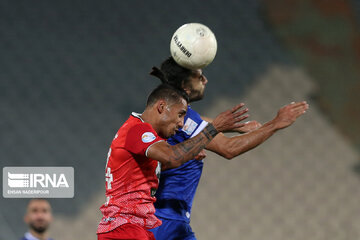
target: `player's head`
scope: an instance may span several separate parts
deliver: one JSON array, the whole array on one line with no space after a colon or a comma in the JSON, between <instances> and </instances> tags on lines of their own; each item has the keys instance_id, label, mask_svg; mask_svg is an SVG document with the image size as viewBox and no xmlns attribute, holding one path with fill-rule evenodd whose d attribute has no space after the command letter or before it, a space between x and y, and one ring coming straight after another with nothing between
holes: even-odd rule
<instances>
[{"instance_id":1,"label":"player's head","mask_svg":"<svg viewBox=\"0 0 360 240\"><path fill-rule=\"evenodd\" d=\"M151 92L148 98L147 102L146 111L150 111L153 119L155 119L153 123L153 127L162 138L168 138L175 133L176 130L183 127L184 116L185 116L187 110L188 98L187 94L183 91L172 86L168 84L161 84Z\"/></svg>"},{"instance_id":2,"label":"player's head","mask_svg":"<svg viewBox=\"0 0 360 240\"><path fill-rule=\"evenodd\" d=\"M170 57L164 61L161 65L161 70L153 66L152 72L150 74L159 78L163 83L167 83L177 88L183 89L189 96L190 102L201 100L204 96L205 86L208 82L207 78L203 74L202 69L192 70L187 69L177 64L173 58Z\"/></svg>"},{"instance_id":3,"label":"player's head","mask_svg":"<svg viewBox=\"0 0 360 240\"><path fill-rule=\"evenodd\" d=\"M30 230L31 230L39 234L46 232L52 220L52 212L50 204L47 200L43 199L33 199L29 201L24 218L25 223L29 226Z\"/></svg>"}]
</instances>

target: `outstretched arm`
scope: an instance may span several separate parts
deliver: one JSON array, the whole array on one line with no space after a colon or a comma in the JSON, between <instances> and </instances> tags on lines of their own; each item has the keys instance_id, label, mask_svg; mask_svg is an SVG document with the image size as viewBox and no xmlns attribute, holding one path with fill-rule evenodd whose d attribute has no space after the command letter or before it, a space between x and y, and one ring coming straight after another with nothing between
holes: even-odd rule
<instances>
[{"instance_id":1,"label":"outstretched arm","mask_svg":"<svg viewBox=\"0 0 360 240\"><path fill-rule=\"evenodd\" d=\"M175 168L190 160L195 158L199 153L203 149L208 145L211 140L220 132L229 130L240 127L244 124L239 122L245 119L249 116L243 114L247 113L247 109L239 111L238 110L243 107L243 104L239 104L233 108L222 113L217 116L214 120L212 124L208 124L208 126L201 132L196 136L181 143L175 145L171 145L164 141L156 143L149 147L147 152L147 156L152 159L158 160L162 165L163 169Z\"/></svg>"},{"instance_id":2,"label":"outstretched arm","mask_svg":"<svg viewBox=\"0 0 360 240\"><path fill-rule=\"evenodd\" d=\"M301 102L297 103L292 103L281 108L278 113L276 117L272 120L266 123L258 129L242 135L233 137L227 137L221 133L216 136L205 148L216 153L228 159L231 159L241 154L254 148L265 141L270 137L277 131L281 129L285 128L291 125L297 118L305 113L309 106L306 102Z\"/></svg>"},{"instance_id":3,"label":"outstretched arm","mask_svg":"<svg viewBox=\"0 0 360 240\"><path fill-rule=\"evenodd\" d=\"M261 123L258 122L254 120L246 122L245 122L243 126L238 128L233 129L231 132L246 133L257 129L262 126ZM201 116L201 120L202 119L208 122L212 123L213 119L212 119L208 117Z\"/></svg>"}]
</instances>

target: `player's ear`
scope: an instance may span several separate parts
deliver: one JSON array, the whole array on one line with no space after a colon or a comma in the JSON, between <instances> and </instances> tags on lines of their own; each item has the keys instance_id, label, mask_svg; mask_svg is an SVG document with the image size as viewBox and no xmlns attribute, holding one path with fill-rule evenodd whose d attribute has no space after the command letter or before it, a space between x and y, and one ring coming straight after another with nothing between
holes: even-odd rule
<instances>
[{"instance_id":1,"label":"player's ear","mask_svg":"<svg viewBox=\"0 0 360 240\"><path fill-rule=\"evenodd\" d=\"M157 110L159 114L160 112L160 114L164 112L166 107L166 102L163 100L159 100L157 104Z\"/></svg>"},{"instance_id":2,"label":"player's ear","mask_svg":"<svg viewBox=\"0 0 360 240\"><path fill-rule=\"evenodd\" d=\"M191 92L191 90L190 89L185 87L186 88L183 88L187 95L190 96Z\"/></svg>"},{"instance_id":3,"label":"player's ear","mask_svg":"<svg viewBox=\"0 0 360 240\"><path fill-rule=\"evenodd\" d=\"M190 95L191 91L189 87L185 84L185 81L183 81L181 85L181 88L188 94L186 95Z\"/></svg>"}]
</instances>

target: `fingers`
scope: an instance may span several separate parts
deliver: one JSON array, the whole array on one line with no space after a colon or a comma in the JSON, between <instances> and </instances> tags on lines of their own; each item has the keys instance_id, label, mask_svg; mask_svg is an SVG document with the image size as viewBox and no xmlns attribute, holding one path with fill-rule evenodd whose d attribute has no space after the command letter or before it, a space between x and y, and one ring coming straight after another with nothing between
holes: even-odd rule
<instances>
[{"instance_id":1,"label":"fingers","mask_svg":"<svg viewBox=\"0 0 360 240\"><path fill-rule=\"evenodd\" d=\"M298 117L306 113L306 110L304 109L299 109L295 111L292 112L296 114L296 117Z\"/></svg>"},{"instance_id":2,"label":"fingers","mask_svg":"<svg viewBox=\"0 0 360 240\"><path fill-rule=\"evenodd\" d=\"M238 122L234 124L234 128L241 128L245 126L245 123Z\"/></svg>"},{"instance_id":3,"label":"fingers","mask_svg":"<svg viewBox=\"0 0 360 240\"><path fill-rule=\"evenodd\" d=\"M242 110L237 112L233 112L233 117L236 118L244 114L250 110L247 108L246 108Z\"/></svg>"},{"instance_id":4,"label":"fingers","mask_svg":"<svg viewBox=\"0 0 360 240\"><path fill-rule=\"evenodd\" d=\"M233 113L235 112L244 106L246 104L243 103L241 103L235 106L230 110L232 114Z\"/></svg>"},{"instance_id":5,"label":"fingers","mask_svg":"<svg viewBox=\"0 0 360 240\"><path fill-rule=\"evenodd\" d=\"M232 110L237 109L234 111L232 111L232 115L235 120L235 123L237 123L242 121L248 118L249 117L248 113L247 115L243 115L249 111L249 110L250 109L246 108L240 111L236 111L238 110L245 105L242 103L240 104L239 104L232 109ZM244 124L242 126L246 124L244 122Z\"/></svg>"},{"instance_id":6,"label":"fingers","mask_svg":"<svg viewBox=\"0 0 360 240\"><path fill-rule=\"evenodd\" d=\"M309 107L309 105L304 101L302 102L293 102L283 107L279 110L277 115L273 121L275 122L276 128L277 129L281 129L285 128L289 126L294 122L295 122L297 118L304 114Z\"/></svg>"},{"instance_id":7,"label":"fingers","mask_svg":"<svg viewBox=\"0 0 360 240\"><path fill-rule=\"evenodd\" d=\"M254 128L256 129L261 127L263 125L261 123L257 122L253 125L255 125Z\"/></svg>"},{"instance_id":8,"label":"fingers","mask_svg":"<svg viewBox=\"0 0 360 240\"><path fill-rule=\"evenodd\" d=\"M295 119L292 120L294 120L304 114L309 107L309 106L306 101L301 101L303 102L293 102L286 106L285 107L286 110L284 110L292 115L287 115L290 117Z\"/></svg>"},{"instance_id":9,"label":"fingers","mask_svg":"<svg viewBox=\"0 0 360 240\"><path fill-rule=\"evenodd\" d=\"M309 106L306 101L301 101L303 102L296 102L298 103L293 102L288 105L289 106L293 109L303 108L308 109L309 107Z\"/></svg>"},{"instance_id":10,"label":"fingers","mask_svg":"<svg viewBox=\"0 0 360 240\"><path fill-rule=\"evenodd\" d=\"M195 159L197 160L201 160L205 158L206 156L206 152L203 150L202 149L196 157L195 155Z\"/></svg>"},{"instance_id":11,"label":"fingers","mask_svg":"<svg viewBox=\"0 0 360 240\"><path fill-rule=\"evenodd\" d=\"M297 115L299 116L305 113L306 111L309 107L309 105L304 101L302 102L297 103L293 103L289 104L291 105L291 111Z\"/></svg>"},{"instance_id":12,"label":"fingers","mask_svg":"<svg viewBox=\"0 0 360 240\"><path fill-rule=\"evenodd\" d=\"M239 117L235 118L236 122L239 122L244 120L248 118L249 116L250 115L246 115ZM244 124L245 126L245 123Z\"/></svg>"},{"instance_id":13,"label":"fingers","mask_svg":"<svg viewBox=\"0 0 360 240\"><path fill-rule=\"evenodd\" d=\"M247 124L240 121L242 121L248 118L250 116L248 115L243 115L245 116L241 116L234 119L236 121L233 124L232 129L239 128L241 128L245 126Z\"/></svg>"},{"instance_id":14,"label":"fingers","mask_svg":"<svg viewBox=\"0 0 360 240\"><path fill-rule=\"evenodd\" d=\"M243 127L239 130L242 132L249 132L254 130L262 126L260 123L255 120L251 120L253 121L248 121L243 124L245 124L244 127Z\"/></svg>"},{"instance_id":15,"label":"fingers","mask_svg":"<svg viewBox=\"0 0 360 240\"><path fill-rule=\"evenodd\" d=\"M306 112L306 111L309 107L309 106L306 101L301 101L303 102L293 102L287 105L282 109L285 111L290 111L291 113L300 114L300 115Z\"/></svg>"}]
</instances>

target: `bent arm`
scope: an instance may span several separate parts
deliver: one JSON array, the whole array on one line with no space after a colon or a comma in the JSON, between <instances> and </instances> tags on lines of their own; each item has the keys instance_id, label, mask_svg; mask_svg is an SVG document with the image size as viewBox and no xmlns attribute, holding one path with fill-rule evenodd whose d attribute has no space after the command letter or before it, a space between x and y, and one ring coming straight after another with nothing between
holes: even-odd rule
<instances>
[{"instance_id":1,"label":"bent arm","mask_svg":"<svg viewBox=\"0 0 360 240\"><path fill-rule=\"evenodd\" d=\"M243 123L239 123L248 117L247 115L243 116L249 109L238 110L244 106L243 104L239 104L231 109L221 113L210 123L196 136L185 141L172 146L165 142L159 142L150 146L147 151L147 157L151 158L158 161L162 164L163 169L175 168L190 160L195 158L195 157L201 150L205 148L208 143L220 132L227 131L243 126Z\"/></svg>"},{"instance_id":2,"label":"bent arm","mask_svg":"<svg viewBox=\"0 0 360 240\"><path fill-rule=\"evenodd\" d=\"M159 142L154 144L150 146L147 152L147 157L158 161L162 164L162 168L165 169L175 168L180 166L189 160L194 159L196 155L200 153L200 152L214 137L217 133L216 129L210 124L196 136L181 143L175 145L171 145L164 141Z\"/></svg>"}]
</instances>

